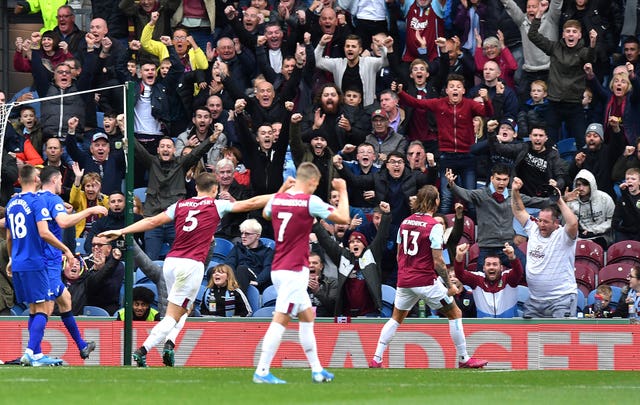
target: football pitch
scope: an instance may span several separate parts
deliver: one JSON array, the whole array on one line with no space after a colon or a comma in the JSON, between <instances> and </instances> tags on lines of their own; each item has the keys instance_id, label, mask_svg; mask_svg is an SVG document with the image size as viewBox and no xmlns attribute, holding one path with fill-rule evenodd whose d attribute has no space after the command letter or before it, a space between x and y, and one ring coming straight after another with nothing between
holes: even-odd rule
<instances>
[{"instance_id":1,"label":"football pitch","mask_svg":"<svg viewBox=\"0 0 640 405\"><path fill-rule=\"evenodd\" d=\"M636 372L600 371L515 371L436 369L334 369L336 378L332 383L312 384L308 369L272 369L275 375L288 381L285 385L262 385L251 383L253 369L241 368L189 368L81 367L27 368L16 366L0 366L0 397L2 403L29 404L254 404L411 404L425 403L436 404L467 403L476 404L613 404L634 403L640 392Z\"/></svg>"}]
</instances>

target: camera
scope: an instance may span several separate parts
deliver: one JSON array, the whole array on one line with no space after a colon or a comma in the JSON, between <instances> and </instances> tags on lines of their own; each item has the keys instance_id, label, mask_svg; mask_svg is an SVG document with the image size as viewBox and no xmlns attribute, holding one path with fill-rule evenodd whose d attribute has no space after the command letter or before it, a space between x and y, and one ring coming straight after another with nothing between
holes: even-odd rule
<instances>
[{"instance_id":1,"label":"camera","mask_svg":"<svg viewBox=\"0 0 640 405\"><path fill-rule=\"evenodd\" d=\"M550 185L543 185L536 193L537 198L538 197L545 198L549 198L551 203L555 203L559 200L560 196L557 189L554 187Z\"/></svg>"},{"instance_id":2,"label":"camera","mask_svg":"<svg viewBox=\"0 0 640 405\"><path fill-rule=\"evenodd\" d=\"M116 239L111 242L112 248L118 248L121 252L125 252L127 250L127 246L126 241L124 238L125 237L121 237Z\"/></svg>"}]
</instances>

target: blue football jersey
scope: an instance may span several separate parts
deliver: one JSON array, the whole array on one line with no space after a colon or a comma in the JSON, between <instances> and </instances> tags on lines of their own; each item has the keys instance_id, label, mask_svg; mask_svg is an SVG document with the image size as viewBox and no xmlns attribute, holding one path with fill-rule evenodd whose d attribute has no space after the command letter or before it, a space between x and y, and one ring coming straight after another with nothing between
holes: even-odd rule
<instances>
[{"instance_id":1,"label":"blue football jersey","mask_svg":"<svg viewBox=\"0 0 640 405\"><path fill-rule=\"evenodd\" d=\"M55 219L59 214L64 213L66 214L64 203L61 197L49 191L40 191L38 194L47 209L49 215L43 219L48 221L48 226L50 230L58 240L62 240L62 229L58 224ZM46 264L49 268L53 267L61 269L62 263L62 254L60 250L46 243L45 242L44 252Z\"/></svg>"},{"instance_id":2,"label":"blue football jersey","mask_svg":"<svg viewBox=\"0 0 640 405\"><path fill-rule=\"evenodd\" d=\"M44 257L44 245L46 244L39 234L37 227L37 222L49 216L48 210L44 205L42 199L35 193L28 192L16 195L9 202L6 208L6 225L11 232L12 242L12 249L11 253L12 263L12 271L16 272L37 271L43 271L45 268Z\"/></svg>"}]
</instances>

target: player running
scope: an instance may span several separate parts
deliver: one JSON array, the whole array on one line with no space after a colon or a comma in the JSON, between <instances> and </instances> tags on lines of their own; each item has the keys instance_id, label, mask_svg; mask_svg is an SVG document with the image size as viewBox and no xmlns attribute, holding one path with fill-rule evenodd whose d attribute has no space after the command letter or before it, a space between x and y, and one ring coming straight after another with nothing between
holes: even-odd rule
<instances>
[{"instance_id":1,"label":"player running","mask_svg":"<svg viewBox=\"0 0 640 405\"><path fill-rule=\"evenodd\" d=\"M298 166L295 186L287 191L276 194L268 203L263 212L265 219L272 220L276 245L271 274L272 280L277 292L275 311L272 321L263 339L262 350L258 365L253 377L254 383L283 384L287 382L274 376L270 371L270 365L278 349L284 332L291 318L296 315L299 320L299 340L312 369L312 382L331 382L335 376L323 368L318 358L316 341L313 328L314 314L307 290L309 275L309 236L315 217L331 220L335 223L348 224L350 219L346 183L341 179L334 179L331 186L340 193L338 206L334 207L322 201L319 197L312 195L319 183L321 175L317 167L308 161Z\"/></svg>"},{"instance_id":2,"label":"player running","mask_svg":"<svg viewBox=\"0 0 640 405\"><path fill-rule=\"evenodd\" d=\"M401 324L415 304L422 298L431 309L439 310L448 318L450 335L455 345L460 368L482 368L487 364L487 360L480 360L470 357L467 352L461 312L452 296L458 293L457 286L449 284L447 270L442 257L443 241L443 227L433 217L440 203L438 189L431 185L426 185L419 190L416 199L413 203L414 213L401 223L397 237L398 249L397 257L398 265L398 282L392 317L386 323L382 329L374 356L369 365L372 369L382 367L382 359L384 352Z\"/></svg>"}]
</instances>

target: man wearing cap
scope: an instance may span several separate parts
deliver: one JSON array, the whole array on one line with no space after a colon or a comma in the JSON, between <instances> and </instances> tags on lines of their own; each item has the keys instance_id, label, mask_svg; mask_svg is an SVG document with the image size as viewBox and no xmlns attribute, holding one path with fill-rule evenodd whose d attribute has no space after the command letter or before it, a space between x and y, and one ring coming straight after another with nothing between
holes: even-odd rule
<instances>
[{"instance_id":1,"label":"man wearing cap","mask_svg":"<svg viewBox=\"0 0 640 405\"><path fill-rule=\"evenodd\" d=\"M377 109L373 111L371 118L372 126L372 133L365 138L365 142L369 143L373 145L378 156L377 164L382 165L386 160L390 152L397 151L403 153L406 151L407 145L407 140L404 136L397 133L394 129L389 126L389 117L387 112L383 109Z\"/></svg>"},{"instance_id":2,"label":"man wearing cap","mask_svg":"<svg viewBox=\"0 0 640 405\"><path fill-rule=\"evenodd\" d=\"M334 315L340 315L359 316L374 313L379 313L382 307L382 297L381 288L382 278L380 265L391 223L391 212L389 203L383 201L378 205L383 213L377 234L370 245L363 233L353 231L349 237L347 249L334 240L319 222L315 224L312 230L316 235L319 243L326 252L327 256L338 265L338 291Z\"/></svg>"},{"instance_id":3,"label":"man wearing cap","mask_svg":"<svg viewBox=\"0 0 640 405\"><path fill-rule=\"evenodd\" d=\"M76 142L76 131L79 121L77 117L71 117L68 121L68 136L66 137L65 144L68 152L72 159L78 163L80 167L86 173L94 172L99 173L102 179L102 191L108 194L114 191L120 191L126 168L124 154L122 149L111 151L108 135L103 132L94 132L91 136L91 143L88 154L79 149Z\"/></svg>"},{"instance_id":4,"label":"man wearing cap","mask_svg":"<svg viewBox=\"0 0 640 405\"><path fill-rule=\"evenodd\" d=\"M625 149L625 140L624 136L612 136L607 145L604 141L604 129L602 124L598 123L593 123L588 125L585 134L585 145L576 155L573 162L570 163L569 174L570 178L575 178L580 170L585 169L592 173L597 183L600 190L605 192L613 198L617 197L613 190L613 183L611 179L611 174L615 163L619 156L622 155Z\"/></svg>"}]
</instances>

